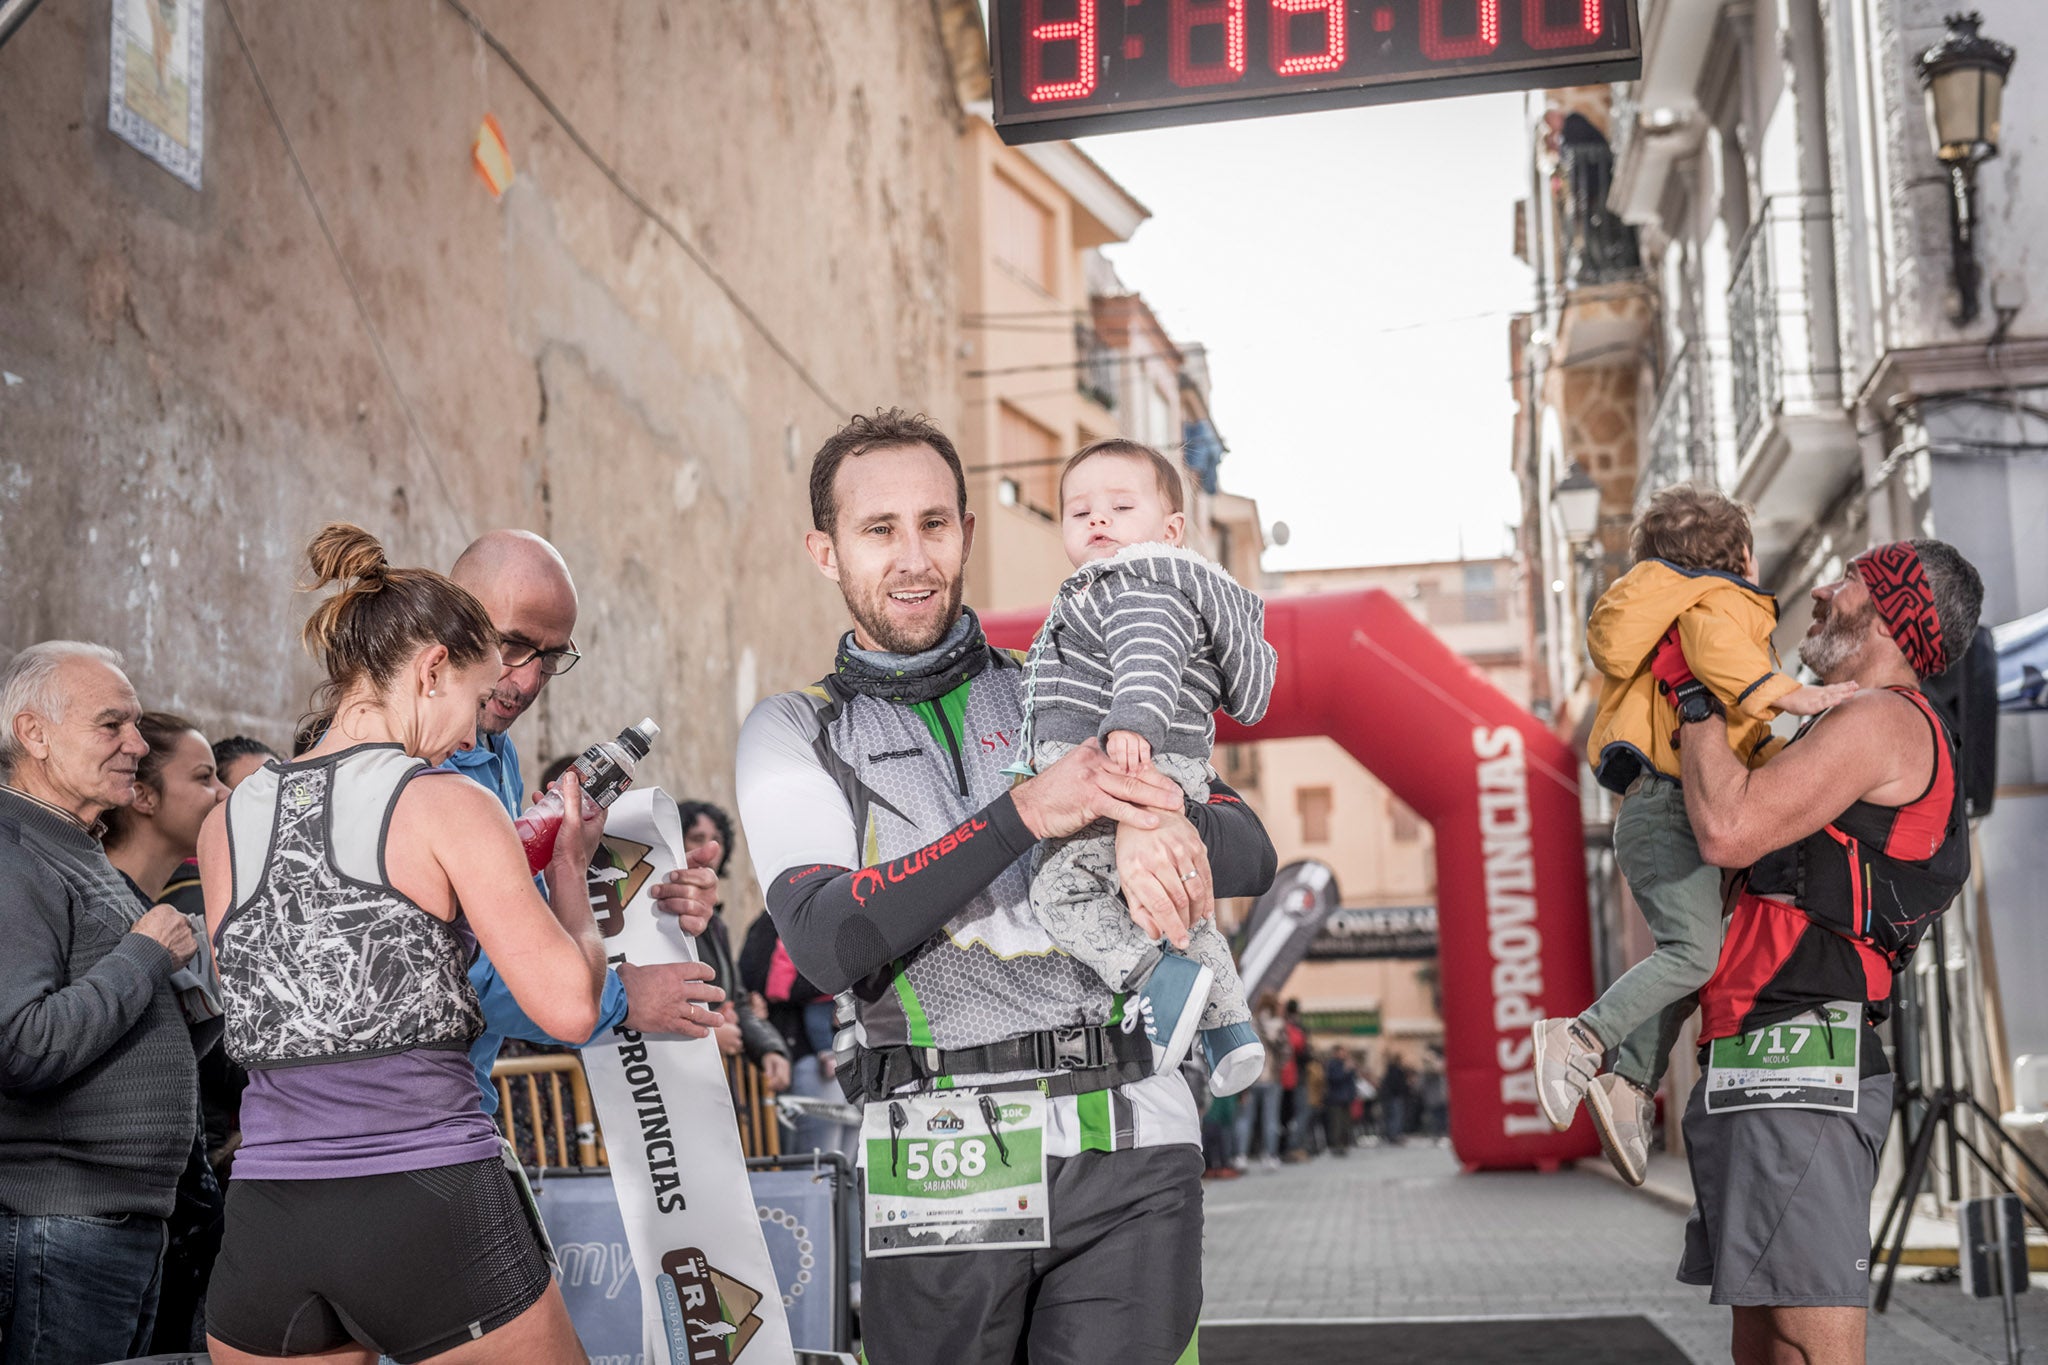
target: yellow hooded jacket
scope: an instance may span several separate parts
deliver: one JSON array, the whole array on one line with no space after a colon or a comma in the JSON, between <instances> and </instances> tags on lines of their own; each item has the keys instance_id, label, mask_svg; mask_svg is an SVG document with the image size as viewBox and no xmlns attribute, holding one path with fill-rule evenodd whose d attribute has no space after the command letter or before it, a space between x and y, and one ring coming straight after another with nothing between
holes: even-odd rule
<instances>
[{"instance_id":1,"label":"yellow hooded jacket","mask_svg":"<svg viewBox=\"0 0 2048 1365\"><path fill-rule=\"evenodd\" d=\"M1659 642L1675 621L1690 669L1728 708L1728 736L1735 756L1754 769L1784 744L1768 730L1776 702L1801 684L1781 671L1769 637L1778 617L1775 598L1738 576L1715 570L1691 569L1657 558L1641 562L1609 587L1596 604L1587 627L1588 650L1604 678L1587 756L1602 786L1621 792L1648 769L1676 778L1680 775L1675 708L1658 691L1648 665Z\"/></svg>"}]
</instances>

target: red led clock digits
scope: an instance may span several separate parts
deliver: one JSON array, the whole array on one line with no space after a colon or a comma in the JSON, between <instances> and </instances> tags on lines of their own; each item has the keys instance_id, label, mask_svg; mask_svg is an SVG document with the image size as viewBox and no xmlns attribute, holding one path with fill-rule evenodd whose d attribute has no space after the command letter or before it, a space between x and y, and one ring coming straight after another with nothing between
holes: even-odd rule
<instances>
[{"instance_id":1,"label":"red led clock digits","mask_svg":"<svg viewBox=\"0 0 2048 1365\"><path fill-rule=\"evenodd\" d=\"M1096 89L1098 78L1098 27L1097 0L1075 0L1075 16L1072 20L1047 22L1044 18L1044 0L1024 0L1024 82L1028 100L1035 103L1088 97ZM1043 77L1045 48L1060 43L1073 43L1075 52L1075 77L1071 80L1047 82Z\"/></svg>"},{"instance_id":2,"label":"red led clock digits","mask_svg":"<svg viewBox=\"0 0 2048 1365\"><path fill-rule=\"evenodd\" d=\"M1498 47L1500 36L1499 0L1476 0L1477 22L1475 31L1467 36L1447 37L1444 31L1444 11L1446 0L1422 0L1420 45L1424 55L1432 60L1458 60L1486 56ZM1541 0L1526 0L1531 11L1541 10ZM1597 4L1597 0L1588 0L1588 4Z\"/></svg>"},{"instance_id":3,"label":"red led clock digits","mask_svg":"<svg viewBox=\"0 0 2048 1365\"><path fill-rule=\"evenodd\" d=\"M1334 72L1343 66L1346 54L1346 0L1270 0L1271 46L1274 71L1281 76ZM1291 21L1295 15L1318 12L1325 14L1325 41L1320 49L1306 53L1295 53L1291 46Z\"/></svg>"},{"instance_id":4,"label":"red led clock digits","mask_svg":"<svg viewBox=\"0 0 2048 1365\"><path fill-rule=\"evenodd\" d=\"M1232 83L1243 77L1246 67L1246 31L1245 0L1172 0L1171 15L1170 74L1175 86L1186 88ZM1210 26L1223 28L1222 60L1197 63L1192 55L1193 32Z\"/></svg>"},{"instance_id":5,"label":"red led clock digits","mask_svg":"<svg viewBox=\"0 0 2048 1365\"><path fill-rule=\"evenodd\" d=\"M1544 0L1524 0L1524 38L1531 48L1545 50L1586 45L1598 41L1603 27L1600 0L1575 0L1579 15L1574 21L1558 24L1549 23L1546 16Z\"/></svg>"}]
</instances>

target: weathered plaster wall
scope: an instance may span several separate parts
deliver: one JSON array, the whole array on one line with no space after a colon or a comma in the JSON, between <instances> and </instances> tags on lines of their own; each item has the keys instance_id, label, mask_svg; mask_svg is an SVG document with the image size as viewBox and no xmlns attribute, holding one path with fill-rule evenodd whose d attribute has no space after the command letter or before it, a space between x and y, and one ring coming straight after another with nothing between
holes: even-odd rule
<instances>
[{"instance_id":1,"label":"weathered plaster wall","mask_svg":"<svg viewBox=\"0 0 2048 1365\"><path fill-rule=\"evenodd\" d=\"M848 411L901 401L955 424L953 245L959 222L958 106L930 0L672 3L475 0L473 8L606 163L701 250L831 398L816 394L695 262L625 196L446 0L300 5L208 0L205 190L194 193L107 132L107 5L45 5L0 50L0 365L24 381L0 390L0 653L55 635L94 638L124 650L145 703L188 711L216 735L241 729L281 742L316 679L295 638L309 603L293 591L302 545L324 520L350 518L384 536L395 560L446 566L471 535L494 526L532 527L562 548L583 588L583 662L514 733L529 766L650 713L667 727L652 774L673 792L731 799L730 754L738 720L759 694L818 676L844 613L801 555L808 453ZM502 121L519 177L497 202L469 166L471 140L486 112ZM293 153L339 250L329 249Z\"/></svg>"}]
</instances>

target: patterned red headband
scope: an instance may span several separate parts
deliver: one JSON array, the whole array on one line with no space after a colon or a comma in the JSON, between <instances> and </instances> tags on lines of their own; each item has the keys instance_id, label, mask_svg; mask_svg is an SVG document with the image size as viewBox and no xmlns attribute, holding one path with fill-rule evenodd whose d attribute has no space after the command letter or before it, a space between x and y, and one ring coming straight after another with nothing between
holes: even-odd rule
<instances>
[{"instance_id":1,"label":"patterned red headband","mask_svg":"<svg viewBox=\"0 0 2048 1365\"><path fill-rule=\"evenodd\" d=\"M1944 672L1950 664L1933 595L1918 554L1910 542L1898 541L1872 548L1850 562L1867 587L1879 617L1915 672L1924 678Z\"/></svg>"}]
</instances>

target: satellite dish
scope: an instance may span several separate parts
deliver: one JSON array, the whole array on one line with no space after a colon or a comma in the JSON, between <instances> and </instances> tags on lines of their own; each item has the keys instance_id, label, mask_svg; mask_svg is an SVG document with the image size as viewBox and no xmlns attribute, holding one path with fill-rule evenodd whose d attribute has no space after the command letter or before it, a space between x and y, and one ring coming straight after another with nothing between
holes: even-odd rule
<instances>
[{"instance_id":1,"label":"satellite dish","mask_svg":"<svg viewBox=\"0 0 2048 1365\"><path fill-rule=\"evenodd\" d=\"M1287 545L1291 537L1291 531L1287 523L1283 521L1275 521L1272 525L1269 534L1270 543L1276 547L1283 547Z\"/></svg>"}]
</instances>

